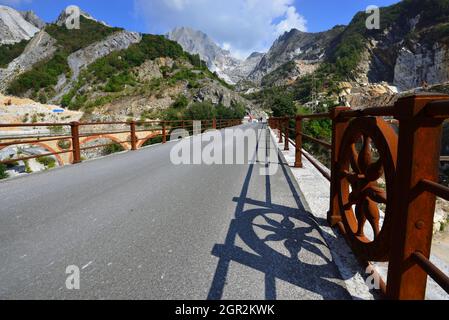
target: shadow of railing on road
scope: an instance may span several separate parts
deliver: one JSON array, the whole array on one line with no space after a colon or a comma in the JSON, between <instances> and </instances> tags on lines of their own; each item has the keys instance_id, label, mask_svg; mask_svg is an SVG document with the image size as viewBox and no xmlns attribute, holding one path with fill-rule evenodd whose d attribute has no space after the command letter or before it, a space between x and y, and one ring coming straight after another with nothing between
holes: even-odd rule
<instances>
[{"instance_id":1,"label":"shadow of railing on road","mask_svg":"<svg viewBox=\"0 0 449 320\"><path fill-rule=\"evenodd\" d=\"M296 208L272 203L271 177L267 175L265 179L265 188L266 192L264 201L248 198L251 179L254 173L256 165L261 165L260 161L255 161L250 165L239 197L233 199L237 204L235 212L235 217L231 222L224 244L216 244L211 253L219 259L208 297L209 300L218 300L223 298L226 283L231 262L235 262L263 273L265 278L265 297L268 301L277 299L276 278L314 293L326 299L347 299L351 298L345 287L335 282L336 277L339 273L332 261L323 252L318 246L327 246L319 236L317 223L305 209L289 173L287 166L276 151L283 176L288 184L292 196L296 204ZM309 260L319 260L322 264L310 264L300 259L300 252L304 249L309 252ZM244 250L235 244L239 237L255 254ZM267 131L266 148L266 155L268 156L271 137ZM252 209L245 210L245 205L250 205ZM260 233L266 233L264 237L260 237ZM267 157L266 166L269 162Z\"/></svg>"}]
</instances>

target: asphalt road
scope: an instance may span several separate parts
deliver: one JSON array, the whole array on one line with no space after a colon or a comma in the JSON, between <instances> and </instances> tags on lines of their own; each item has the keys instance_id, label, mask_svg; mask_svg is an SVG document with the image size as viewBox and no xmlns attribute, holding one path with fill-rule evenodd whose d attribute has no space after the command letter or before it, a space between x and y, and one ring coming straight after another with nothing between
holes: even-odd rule
<instances>
[{"instance_id":1,"label":"asphalt road","mask_svg":"<svg viewBox=\"0 0 449 320\"><path fill-rule=\"evenodd\" d=\"M173 165L170 160L170 152L176 142L116 155L21 178L0 182L0 299L315 299L350 299L330 253L310 216L302 207L300 193L290 176L289 169L275 156L271 163L280 165L276 174L268 177L259 174L268 160L259 158L257 162L240 165ZM80 290L67 290L66 285L66 268L72 265L80 268ZM269 152L268 133L262 129L257 143L251 143L248 147L252 154L258 149ZM232 140L223 144L223 153L233 151Z\"/></svg>"}]
</instances>

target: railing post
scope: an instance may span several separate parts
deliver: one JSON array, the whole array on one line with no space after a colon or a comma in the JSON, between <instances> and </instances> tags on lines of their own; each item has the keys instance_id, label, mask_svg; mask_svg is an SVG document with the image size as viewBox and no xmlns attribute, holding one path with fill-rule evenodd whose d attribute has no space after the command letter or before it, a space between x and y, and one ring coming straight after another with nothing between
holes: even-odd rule
<instances>
[{"instance_id":1,"label":"railing post","mask_svg":"<svg viewBox=\"0 0 449 320\"><path fill-rule=\"evenodd\" d=\"M330 202L330 209L328 213L328 223L333 227L343 220L341 214L339 207L338 194L338 183L340 183L338 179L337 173L339 172L339 164L338 162L339 158L339 154L344 133L347 128L349 123L349 119L342 119L338 117L341 112L351 110L347 107L336 107L331 111L332 129L332 140L331 163L331 179Z\"/></svg>"},{"instance_id":2,"label":"railing post","mask_svg":"<svg viewBox=\"0 0 449 320\"><path fill-rule=\"evenodd\" d=\"M131 141L131 150L135 151L136 149L137 151L137 142L136 127L136 123L135 121L131 121L130 123Z\"/></svg>"},{"instance_id":3,"label":"railing post","mask_svg":"<svg viewBox=\"0 0 449 320\"><path fill-rule=\"evenodd\" d=\"M213 120L213 129L217 129L217 121L215 117Z\"/></svg>"},{"instance_id":4,"label":"railing post","mask_svg":"<svg viewBox=\"0 0 449 320\"><path fill-rule=\"evenodd\" d=\"M289 137L289 122L290 122L288 117L287 116L284 120L284 137L285 135L284 144L284 151L288 151L290 150L289 145L290 144Z\"/></svg>"},{"instance_id":5,"label":"railing post","mask_svg":"<svg viewBox=\"0 0 449 320\"><path fill-rule=\"evenodd\" d=\"M427 273L412 259L412 254L418 251L427 258L430 257L433 229L433 223L436 199L435 195L428 192L421 192L419 186L420 180L425 179L437 182L439 178L438 171L441 146L442 120L430 117L425 115L425 108L428 103L437 100L447 100L449 96L439 95L423 94L402 98L396 103L396 119L400 122L399 135L397 169L393 195L387 195L394 198L393 207L394 216L392 222L393 236L391 246L387 287L387 295L389 299L412 300L420 300L425 298L427 279Z\"/></svg>"},{"instance_id":6,"label":"railing post","mask_svg":"<svg viewBox=\"0 0 449 320\"><path fill-rule=\"evenodd\" d=\"M71 129L72 147L73 159L72 163L75 164L80 163L81 161L80 141L79 140L79 122L71 122L70 125Z\"/></svg>"},{"instance_id":7,"label":"railing post","mask_svg":"<svg viewBox=\"0 0 449 320\"><path fill-rule=\"evenodd\" d=\"M166 123L164 120L162 123L162 142L164 145L167 141L166 132Z\"/></svg>"},{"instance_id":8,"label":"railing post","mask_svg":"<svg viewBox=\"0 0 449 320\"><path fill-rule=\"evenodd\" d=\"M277 120L277 124L279 135L279 139L278 143L280 144L284 142L283 141L282 122L280 118Z\"/></svg>"},{"instance_id":9,"label":"railing post","mask_svg":"<svg viewBox=\"0 0 449 320\"><path fill-rule=\"evenodd\" d=\"M297 116L296 118L295 133L295 142L296 146L295 157L295 167L297 168L301 168L303 167L302 160L302 120L301 116Z\"/></svg>"}]
</instances>

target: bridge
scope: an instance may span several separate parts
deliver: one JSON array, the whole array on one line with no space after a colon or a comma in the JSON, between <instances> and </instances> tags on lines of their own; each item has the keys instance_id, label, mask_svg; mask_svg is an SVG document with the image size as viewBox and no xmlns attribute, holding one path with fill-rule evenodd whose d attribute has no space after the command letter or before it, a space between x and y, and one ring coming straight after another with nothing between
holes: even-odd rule
<instances>
[{"instance_id":1,"label":"bridge","mask_svg":"<svg viewBox=\"0 0 449 320\"><path fill-rule=\"evenodd\" d=\"M121 146L125 150L137 150L143 146L152 139L159 138L166 139L173 130L180 129L193 130L193 121L185 121L181 121L107 122L81 123L77 122L69 123L39 123L17 124L0 124L0 151L12 146L36 146L46 151L36 156L8 159L1 161L6 164L22 160L27 160L47 156L54 156L60 166L81 162L81 152L105 147L116 144ZM206 120L201 122L204 129L225 127L230 124L230 120ZM20 134L9 134L7 130L14 128L30 128L31 133L24 131Z\"/></svg>"},{"instance_id":2,"label":"bridge","mask_svg":"<svg viewBox=\"0 0 449 320\"><path fill-rule=\"evenodd\" d=\"M449 117L449 96L423 95L403 98L394 106L361 110L335 109L330 113L269 120L269 124L239 124L235 119L217 124L217 120L207 122L211 128L232 133L232 140L210 139L198 133L180 140L167 138L169 124L160 121L156 130L161 132L162 143L139 149L135 132L136 123L129 123L131 151L83 163L80 152L78 124L71 124L72 158L73 165L0 183L0 238L0 298L101 299L279 299L424 299L429 280L449 292L449 278L430 261L435 195L449 200L449 188L438 184L442 122ZM174 148L181 143L210 147L224 155L240 153L234 142L252 130L256 139L247 139L244 153L251 155L241 165L176 165L170 159ZM329 118L333 125L332 143L302 133L304 120ZM304 138L331 150L331 169L327 169L301 147ZM81 290L67 290L67 266L79 266ZM399 135L385 122L388 117L398 119L400 126ZM380 285L369 287L366 279L374 280ZM387 277L375 266L386 266ZM278 169L263 175L273 164ZM426 145L425 157L421 151L421 145Z\"/></svg>"}]
</instances>

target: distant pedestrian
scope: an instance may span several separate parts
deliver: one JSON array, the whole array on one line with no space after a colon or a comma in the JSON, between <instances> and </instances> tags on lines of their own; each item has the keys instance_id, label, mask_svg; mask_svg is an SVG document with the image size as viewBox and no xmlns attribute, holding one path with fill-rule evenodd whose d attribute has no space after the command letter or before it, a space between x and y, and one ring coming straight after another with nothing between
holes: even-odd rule
<instances>
[{"instance_id":1,"label":"distant pedestrian","mask_svg":"<svg viewBox=\"0 0 449 320\"><path fill-rule=\"evenodd\" d=\"M421 88L422 86L423 91L427 91L429 89L429 85L427 81L425 80L423 80L422 84Z\"/></svg>"}]
</instances>

